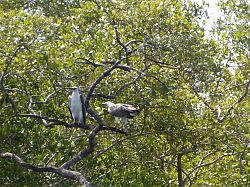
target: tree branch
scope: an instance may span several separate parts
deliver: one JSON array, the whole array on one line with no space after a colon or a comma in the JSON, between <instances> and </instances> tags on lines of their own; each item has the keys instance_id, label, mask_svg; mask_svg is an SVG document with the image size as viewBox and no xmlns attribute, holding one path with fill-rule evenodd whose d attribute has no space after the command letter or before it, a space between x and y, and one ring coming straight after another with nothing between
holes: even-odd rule
<instances>
[{"instance_id":1,"label":"tree branch","mask_svg":"<svg viewBox=\"0 0 250 187\"><path fill-rule=\"evenodd\" d=\"M88 93L85 100L85 106L88 112L89 104L90 100L96 86L106 77L116 68L117 68L117 65L121 62L127 58L122 58L119 60L112 66L107 70L103 72L103 74L91 85ZM93 117L95 117L94 115Z\"/></svg>"},{"instance_id":2,"label":"tree branch","mask_svg":"<svg viewBox=\"0 0 250 187\"><path fill-rule=\"evenodd\" d=\"M177 166L178 181L178 187L184 187L184 182L182 174L182 157L183 155L182 154L178 154L177 157L177 164L176 168Z\"/></svg>"},{"instance_id":3,"label":"tree branch","mask_svg":"<svg viewBox=\"0 0 250 187\"><path fill-rule=\"evenodd\" d=\"M30 169L36 172L49 172L58 174L66 178L76 180L80 182L83 187L84 185L84 187L89 185L89 183L83 175L79 172L65 169L66 168L59 168L48 166L50 167L42 167L31 164L26 162L18 156L16 154L7 152L3 153L0 152L0 157L4 158L8 158L14 160L18 163L23 167L27 169Z\"/></svg>"},{"instance_id":4,"label":"tree branch","mask_svg":"<svg viewBox=\"0 0 250 187\"><path fill-rule=\"evenodd\" d=\"M44 100L45 101L33 101L32 104L44 104L48 103L48 101L52 98L60 91L66 88L59 88L59 89L53 92L47 96Z\"/></svg>"},{"instance_id":5,"label":"tree branch","mask_svg":"<svg viewBox=\"0 0 250 187\"><path fill-rule=\"evenodd\" d=\"M125 89L129 86L133 84L138 81L138 80L142 78L143 75L141 74L140 73L137 77L132 80L133 81L128 82L122 86L115 92L113 98L114 96L114 98L118 95Z\"/></svg>"},{"instance_id":6,"label":"tree branch","mask_svg":"<svg viewBox=\"0 0 250 187\"><path fill-rule=\"evenodd\" d=\"M116 141L110 146L104 149L99 151L97 155L96 154L94 158L96 158L103 154L114 147L118 144L127 140L136 138L136 137L140 136L144 136L152 133L141 133L137 134L127 137L120 139Z\"/></svg>"},{"instance_id":7,"label":"tree branch","mask_svg":"<svg viewBox=\"0 0 250 187\"><path fill-rule=\"evenodd\" d=\"M224 121L228 115L229 115L236 105L241 103L243 100L248 94L249 87L250 83L250 80L248 80L246 84L245 90L242 95L237 101L233 103L227 111L223 118L222 119L218 119L218 120L220 123Z\"/></svg>"},{"instance_id":8,"label":"tree branch","mask_svg":"<svg viewBox=\"0 0 250 187\"><path fill-rule=\"evenodd\" d=\"M83 60L83 63L82 61L80 62L81 61L76 61L75 64L82 64L91 65L95 68L99 67L103 67L106 68L106 65L102 64L98 64L91 61L85 58L78 58L75 60Z\"/></svg>"},{"instance_id":9,"label":"tree branch","mask_svg":"<svg viewBox=\"0 0 250 187\"><path fill-rule=\"evenodd\" d=\"M96 146L95 137L102 128L102 125L98 125L98 126L94 128L92 132L89 134L89 138L88 139L89 143L88 147L84 150L79 152L75 157L68 161L64 163L61 167L61 168L68 169L74 165L85 157L89 155L93 152L94 152L94 150Z\"/></svg>"}]
</instances>

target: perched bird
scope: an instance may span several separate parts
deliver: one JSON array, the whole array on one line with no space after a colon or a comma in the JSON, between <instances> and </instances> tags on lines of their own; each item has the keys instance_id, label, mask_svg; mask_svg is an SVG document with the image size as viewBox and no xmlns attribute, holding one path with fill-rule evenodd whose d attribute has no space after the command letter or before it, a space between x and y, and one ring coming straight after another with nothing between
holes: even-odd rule
<instances>
[{"instance_id":1,"label":"perched bird","mask_svg":"<svg viewBox=\"0 0 250 187\"><path fill-rule=\"evenodd\" d=\"M127 122L128 124L127 118L132 118L136 116L140 113L140 111L131 105L127 104L120 104L122 103L115 104L111 102L105 102L104 105L107 105L108 109L108 112L117 119L117 118L121 118L122 120L123 127L126 129L126 128Z\"/></svg>"},{"instance_id":2,"label":"perched bird","mask_svg":"<svg viewBox=\"0 0 250 187\"><path fill-rule=\"evenodd\" d=\"M81 124L81 126L85 126L86 122L86 113L84 105L84 101L81 94L79 93L79 89L77 87L73 87L72 89L73 91L72 95L68 97L68 105L72 120L76 123Z\"/></svg>"}]
</instances>

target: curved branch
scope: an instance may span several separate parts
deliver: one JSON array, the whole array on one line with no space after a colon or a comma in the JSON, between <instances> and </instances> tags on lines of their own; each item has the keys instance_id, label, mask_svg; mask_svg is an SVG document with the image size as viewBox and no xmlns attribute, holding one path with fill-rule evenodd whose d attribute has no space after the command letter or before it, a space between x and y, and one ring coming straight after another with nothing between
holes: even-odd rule
<instances>
[{"instance_id":1,"label":"curved branch","mask_svg":"<svg viewBox=\"0 0 250 187\"><path fill-rule=\"evenodd\" d=\"M101 149L97 155L96 154L94 158L96 158L108 151L114 147L118 144L127 140L137 138L135 137L144 136L149 134L153 134L151 133L141 133L137 134L127 137L117 140L110 146L109 146L106 148L102 150Z\"/></svg>"},{"instance_id":2,"label":"curved branch","mask_svg":"<svg viewBox=\"0 0 250 187\"><path fill-rule=\"evenodd\" d=\"M67 169L71 167L81 160L85 157L89 155L93 152L94 152L94 150L96 146L95 137L102 128L102 127L103 126L99 125L89 134L89 140L88 138L89 143L88 147L84 150L79 152L74 158L64 163L61 167L62 168Z\"/></svg>"},{"instance_id":3,"label":"curved branch","mask_svg":"<svg viewBox=\"0 0 250 187\"><path fill-rule=\"evenodd\" d=\"M52 98L60 91L66 89L64 88L59 88L59 89L49 94L44 100L45 101L33 101L32 104L44 104L48 103L48 101Z\"/></svg>"},{"instance_id":4,"label":"curved branch","mask_svg":"<svg viewBox=\"0 0 250 187\"><path fill-rule=\"evenodd\" d=\"M79 172L65 169L66 168L59 167L61 168L54 167L48 166L50 167L42 167L31 164L26 162L18 156L16 154L7 152L5 153L0 153L0 157L4 158L8 158L14 160L18 163L23 167L27 169L30 169L36 172L46 172L55 173L67 178L79 181L80 182L82 186L88 186L89 184L89 183L83 175Z\"/></svg>"},{"instance_id":5,"label":"curved branch","mask_svg":"<svg viewBox=\"0 0 250 187\"><path fill-rule=\"evenodd\" d=\"M107 99L114 99L114 96L110 95L108 95L100 93L93 93L92 96L95 97L99 97Z\"/></svg>"},{"instance_id":6,"label":"curved branch","mask_svg":"<svg viewBox=\"0 0 250 187\"><path fill-rule=\"evenodd\" d=\"M102 130L106 130L116 132L121 134L128 135L128 133L122 130L118 129L114 127L102 126Z\"/></svg>"},{"instance_id":7,"label":"curved branch","mask_svg":"<svg viewBox=\"0 0 250 187\"><path fill-rule=\"evenodd\" d=\"M113 97L114 97L114 98L118 95L125 89L129 86L133 84L143 77L142 73L141 75L140 73L136 78L129 82L128 82L121 87L120 86L120 90L119 88L115 93Z\"/></svg>"},{"instance_id":8,"label":"curved branch","mask_svg":"<svg viewBox=\"0 0 250 187\"><path fill-rule=\"evenodd\" d=\"M75 60L82 60L85 62L79 62L77 61L73 63L78 64L82 64L91 65L95 68L99 67L103 67L106 68L106 65L102 64L98 64L91 61L85 58L78 58Z\"/></svg>"},{"instance_id":9,"label":"curved branch","mask_svg":"<svg viewBox=\"0 0 250 187\"><path fill-rule=\"evenodd\" d=\"M117 25L114 26L115 33L115 37L118 44L123 48L125 52L127 52L127 48L126 45L123 44L120 39L120 35L117 28Z\"/></svg>"},{"instance_id":10,"label":"curved branch","mask_svg":"<svg viewBox=\"0 0 250 187\"><path fill-rule=\"evenodd\" d=\"M236 105L242 102L244 98L248 95L249 86L250 84L250 80L248 80L246 84L245 90L241 97L235 102L233 103L227 111L223 118L222 119L218 119L218 120L220 123L224 121L226 118L231 112L234 108L235 106Z\"/></svg>"},{"instance_id":11,"label":"curved branch","mask_svg":"<svg viewBox=\"0 0 250 187\"><path fill-rule=\"evenodd\" d=\"M108 76L111 72L112 71L116 68L117 68L117 65L121 62L127 58L121 58L121 59L117 61L114 65L104 72L95 82L91 85L88 93L85 100L85 106L88 111L89 105L90 100L95 88L104 78Z\"/></svg>"}]
</instances>

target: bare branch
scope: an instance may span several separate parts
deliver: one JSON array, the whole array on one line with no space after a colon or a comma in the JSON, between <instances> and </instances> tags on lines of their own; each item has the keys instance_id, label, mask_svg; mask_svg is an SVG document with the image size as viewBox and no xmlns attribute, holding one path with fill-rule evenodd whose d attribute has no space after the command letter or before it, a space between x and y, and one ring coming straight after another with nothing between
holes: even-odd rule
<instances>
[{"instance_id":1,"label":"bare branch","mask_svg":"<svg viewBox=\"0 0 250 187\"><path fill-rule=\"evenodd\" d=\"M49 100L53 98L58 92L66 88L59 88L59 89L53 92L47 96L44 100L45 101L33 101L32 104L45 104L49 102Z\"/></svg>"},{"instance_id":2,"label":"bare branch","mask_svg":"<svg viewBox=\"0 0 250 187\"><path fill-rule=\"evenodd\" d=\"M63 121L57 120L59 119L49 118L45 116L33 114L17 114L18 117L26 117L35 118L39 119L44 120L46 121L46 127L51 127L59 125L64 126L68 128L78 128L86 130L92 130L96 127L93 125L87 125L83 126L77 123L72 123L70 124ZM116 128L114 127L106 126L102 126L101 130L106 130L115 132L127 135L127 132L124 131ZM49 123L47 123L48 120Z\"/></svg>"},{"instance_id":3,"label":"bare branch","mask_svg":"<svg viewBox=\"0 0 250 187\"><path fill-rule=\"evenodd\" d=\"M126 47L130 45L130 44L137 43L141 43L143 41L139 40L130 40L130 41L123 45L127 46Z\"/></svg>"},{"instance_id":4,"label":"bare branch","mask_svg":"<svg viewBox=\"0 0 250 187\"><path fill-rule=\"evenodd\" d=\"M161 67L164 67L170 69L179 69L179 67L177 67L171 66L171 65L161 61L158 61L149 57L147 57L145 58L159 65L160 63Z\"/></svg>"},{"instance_id":5,"label":"bare branch","mask_svg":"<svg viewBox=\"0 0 250 187\"><path fill-rule=\"evenodd\" d=\"M233 103L227 111L223 118L222 119L218 119L218 120L220 123L224 121L228 115L229 115L236 105L241 103L243 100L248 94L249 87L250 83L250 80L248 80L246 84L245 90L242 95L237 101Z\"/></svg>"},{"instance_id":6,"label":"bare branch","mask_svg":"<svg viewBox=\"0 0 250 187\"><path fill-rule=\"evenodd\" d=\"M152 78L156 80L160 83L165 87L167 88L167 85L162 81L160 79L153 75L151 75L144 73L144 70L138 70L134 68L128 66L118 65L115 67L122 69L126 71L134 71L138 73L139 74L135 79L130 82L129 82L124 85L118 90L116 91L114 95L108 95L101 93L93 93L92 96L95 97L99 97L107 99L114 99L127 87L132 84L133 84L143 77L148 77ZM158 107L156 106L155 108L168 108L164 106L165 107L160 106ZM176 110L178 109L173 109ZM149 108L151 108L150 106ZM151 107L153 108L155 107Z\"/></svg>"},{"instance_id":7,"label":"bare branch","mask_svg":"<svg viewBox=\"0 0 250 187\"><path fill-rule=\"evenodd\" d=\"M209 166L214 164L221 160L226 156L230 156L231 155L225 154L217 158L212 161L207 163L203 163L208 156L210 156L210 155L215 153L216 152L211 152L213 153L210 153L204 156L196 167L193 168L186 176L185 182L188 178L190 181L189 187L190 186L191 186L193 182L198 176L202 174L203 173L199 173L200 169L200 168ZM191 178L192 173L195 173L192 179ZM208 171L203 172L205 173Z\"/></svg>"},{"instance_id":8,"label":"bare branch","mask_svg":"<svg viewBox=\"0 0 250 187\"><path fill-rule=\"evenodd\" d=\"M114 96L112 96L100 93L94 93L93 92L92 97L99 97L107 99L114 99Z\"/></svg>"},{"instance_id":9,"label":"bare branch","mask_svg":"<svg viewBox=\"0 0 250 187\"><path fill-rule=\"evenodd\" d=\"M117 25L114 26L116 40L119 45L123 48L125 52L127 51L127 47L121 42L119 33L117 27Z\"/></svg>"},{"instance_id":10,"label":"bare branch","mask_svg":"<svg viewBox=\"0 0 250 187\"><path fill-rule=\"evenodd\" d=\"M129 86L133 84L138 81L138 80L142 78L143 75L141 74L139 74L135 79L125 84L116 91L113 97L114 97L114 98L118 95L125 89Z\"/></svg>"},{"instance_id":11,"label":"bare branch","mask_svg":"<svg viewBox=\"0 0 250 187\"><path fill-rule=\"evenodd\" d=\"M116 68L119 63L126 59L127 58L123 58L119 60L118 60L114 65L107 70L105 71L104 72L95 82L91 85L88 93L85 100L85 106L88 111L89 105L90 100L95 88L104 78L108 76L111 72L112 71Z\"/></svg>"},{"instance_id":12,"label":"bare branch","mask_svg":"<svg viewBox=\"0 0 250 187\"><path fill-rule=\"evenodd\" d=\"M170 106L166 105L162 105L150 106L142 104L137 104L146 108L150 108L163 109L161 108L170 109L180 113L181 113L185 112L179 109L175 108L174 108Z\"/></svg>"},{"instance_id":13,"label":"bare branch","mask_svg":"<svg viewBox=\"0 0 250 187\"><path fill-rule=\"evenodd\" d=\"M16 154L7 152L5 153L0 153L0 157L5 158L13 159L14 160L18 163L23 167L27 169L30 169L37 172L49 172L58 174L66 178L67 178L79 181L80 182L82 186L88 186L89 184L89 183L83 175L79 172L65 169L66 168L59 168L48 166L50 167L42 167L31 164L26 162L18 156Z\"/></svg>"},{"instance_id":14,"label":"bare branch","mask_svg":"<svg viewBox=\"0 0 250 187\"><path fill-rule=\"evenodd\" d=\"M48 166L49 162L51 162L54 157L59 153L57 152L55 152L47 161L45 164L46 168Z\"/></svg>"},{"instance_id":15,"label":"bare branch","mask_svg":"<svg viewBox=\"0 0 250 187\"><path fill-rule=\"evenodd\" d=\"M112 131L118 133L125 134L123 135L128 135L128 133L122 130L118 129L114 127L102 126L102 130L107 130Z\"/></svg>"},{"instance_id":16,"label":"bare branch","mask_svg":"<svg viewBox=\"0 0 250 187\"><path fill-rule=\"evenodd\" d=\"M99 151L97 155L96 154L94 158L96 158L103 154L114 147L118 144L127 140L136 138L136 137L140 136L144 136L152 133L141 133L137 134L127 137L120 139L116 141L110 146L104 149Z\"/></svg>"},{"instance_id":17,"label":"bare branch","mask_svg":"<svg viewBox=\"0 0 250 187\"><path fill-rule=\"evenodd\" d=\"M216 110L207 102L202 98L194 87L195 86L190 85L193 91L197 97L198 99L199 97L199 100L203 102L203 104L209 108L213 113L215 116L218 116Z\"/></svg>"},{"instance_id":18,"label":"bare branch","mask_svg":"<svg viewBox=\"0 0 250 187\"><path fill-rule=\"evenodd\" d=\"M106 68L106 65L102 64L98 64L91 61L85 58L77 58L75 64L82 64L91 65L96 68L98 67L102 67ZM83 60L81 62L77 60Z\"/></svg>"},{"instance_id":19,"label":"bare branch","mask_svg":"<svg viewBox=\"0 0 250 187\"><path fill-rule=\"evenodd\" d=\"M101 125L97 125L99 126L95 127L89 135L88 142L89 140L89 143L88 147L84 150L79 152L74 158L64 163L61 167L61 168L68 169L74 165L85 157L89 155L93 152L94 152L94 150L96 146L95 137L102 128L102 126Z\"/></svg>"}]
</instances>

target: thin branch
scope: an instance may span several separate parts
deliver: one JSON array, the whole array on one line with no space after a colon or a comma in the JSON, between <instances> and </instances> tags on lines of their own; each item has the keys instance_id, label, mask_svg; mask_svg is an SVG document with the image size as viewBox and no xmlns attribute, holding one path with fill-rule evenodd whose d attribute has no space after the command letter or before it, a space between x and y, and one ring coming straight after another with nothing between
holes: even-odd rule
<instances>
[{"instance_id":1,"label":"thin branch","mask_svg":"<svg viewBox=\"0 0 250 187\"><path fill-rule=\"evenodd\" d=\"M138 73L139 74L135 79L130 82L127 83L120 88L120 89L116 91L114 95L108 95L101 93L93 93L92 96L95 97L99 97L107 99L111 99L111 100L116 98L121 92L123 90L128 86L134 83L140 79L144 76L144 77L148 77L152 78L156 80L160 83L165 87L167 88L167 85L165 83L155 76L147 74L143 72L145 70L138 70L134 68L128 66L118 65L116 67L126 71L134 71ZM162 106L154 107L157 108L167 108L169 107ZM177 109L171 108L174 110L178 111ZM151 108L150 106L149 108ZM154 108L153 106L152 108Z\"/></svg>"},{"instance_id":2,"label":"thin branch","mask_svg":"<svg viewBox=\"0 0 250 187\"><path fill-rule=\"evenodd\" d=\"M117 65L121 62L127 58L121 58L121 59L117 61L114 65L107 70L103 72L103 74L91 85L88 93L85 100L85 106L88 111L89 105L90 100L95 88L104 78L108 76L111 72L112 71L116 68L117 68Z\"/></svg>"},{"instance_id":3,"label":"thin branch","mask_svg":"<svg viewBox=\"0 0 250 187\"><path fill-rule=\"evenodd\" d=\"M150 134L148 133L141 133L137 134L127 137L120 139L116 141L110 146L102 150L101 149L97 155L96 154L94 158L96 158L110 150L118 144L127 140L136 138L136 137L140 136L144 136Z\"/></svg>"},{"instance_id":4,"label":"thin branch","mask_svg":"<svg viewBox=\"0 0 250 187\"><path fill-rule=\"evenodd\" d=\"M57 90L48 95L44 100L45 101L33 101L32 104L44 104L48 103L50 99L51 99L60 91L66 88L61 88Z\"/></svg>"},{"instance_id":5,"label":"thin branch","mask_svg":"<svg viewBox=\"0 0 250 187\"><path fill-rule=\"evenodd\" d=\"M108 95L100 93L94 93L93 92L92 97L99 97L107 99L112 99L110 100L114 99L114 96L110 95Z\"/></svg>"},{"instance_id":6,"label":"thin branch","mask_svg":"<svg viewBox=\"0 0 250 187\"><path fill-rule=\"evenodd\" d=\"M229 115L236 105L241 103L243 100L248 94L249 87L250 83L250 80L248 80L246 84L245 90L241 97L235 102L233 103L227 111L223 118L222 119L218 119L218 120L220 123L224 121L228 115Z\"/></svg>"},{"instance_id":7,"label":"thin branch","mask_svg":"<svg viewBox=\"0 0 250 187\"><path fill-rule=\"evenodd\" d=\"M45 164L46 168L48 165L50 161L51 163L51 161L58 153L59 152L55 152L47 161Z\"/></svg>"},{"instance_id":8,"label":"thin branch","mask_svg":"<svg viewBox=\"0 0 250 187\"><path fill-rule=\"evenodd\" d=\"M130 41L123 45L127 46L126 47L130 45L130 44L137 43L141 43L143 41L139 40L130 40Z\"/></svg>"},{"instance_id":9,"label":"thin branch","mask_svg":"<svg viewBox=\"0 0 250 187\"><path fill-rule=\"evenodd\" d=\"M177 67L171 66L171 65L161 61L158 61L148 57L146 57L146 59L151 61L157 64L160 64L162 68L163 67L170 69L179 69L179 67Z\"/></svg>"},{"instance_id":10,"label":"thin branch","mask_svg":"<svg viewBox=\"0 0 250 187\"><path fill-rule=\"evenodd\" d=\"M218 116L216 110L207 102L203 99L192 85L190 85L193 91L199 100L203 102L203 104L209 108L215 116Z\"/></svg>"},{"instance_id":11,"label":"thin branch","mask_svg":"<svg viewBox=\"0 0 250 187\"><path fill-rule=\"evenodd\" d=\"M114 127L102 126L102 130L106 130L119 133L121 134L128 135L128 133L122 130L118 129Z\"/></svg>"},{"instance_id":12,"label":"thin branch","mask_svg":"<svg viewBox=\"0 0 250 187\"><path fill-rule=\"evenodd\" d=\"M181 109L174 108L170 106L166 105L162 105L150 106L142 104L138 104L138 105L143 106L146 108L150 108L161 109L165 108L166 109L170 109L179 113L183 113L185 111L179 110Z\"/></svg>"},{"instance_id":13,"label":"thin branch","mask_svg":"<svg viewBox=\"0 0 250 187\"><path fill-rule=\"evenodd\" d=\"M121 42L120 35L117 28L117 25L114 25L115 35L116 40L119 45L123 48L126 53L127 49L126 45L125 45Z\"/></svg>"},{"instance_id":14,"label":"thin branch","mask_svg":"<svg viewBox=\"0 0 250 187\"><path fill-rule=\"evenodd\" d=\"M84 58L77 58L75 64L82 64L91 65L96 68L98 67L102 67L106 68L107 66L103 64L98 64L93 62L88 59ZM81 61L77 61L79 60L83 60L83 62Z\"/></svg>"},{"instance_id":15,"label":"thin branch","mask_svg":"<svg viewBox=\"0 0 250 187\"><path fill-rule=\"evenodd\" d=\"M138 80L142 78L143 75L141 74L139 74L136 78L129 82L125 84L116 91L114 95L114 98L118 95L125 89L129 86L133 84L138 81Z\"/></svg>"},{"instance_id":16,"label":"thin branch","mask_svg":"<svg viewBox=\"0 0 250 187\"><path fill-rule=\"evenodd\" d=\"M206 173L207 172L203 172L199 174L200 169L199 171L199 169L202 167L206 167L212 165L213 165L219 161L223 159L223 157L227 156L229 155L224 155L220 157L219 157L216 159L210 162L198 165L197 167L193 168L192 173L193 171L197 171L195 174L195 175L191 181L190 182L191 185L193 182L198 176L204 174L202 173ZM191 173L190 172L187 176L190 180L190 177Z\"/></svg>"}]
</instances>

